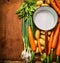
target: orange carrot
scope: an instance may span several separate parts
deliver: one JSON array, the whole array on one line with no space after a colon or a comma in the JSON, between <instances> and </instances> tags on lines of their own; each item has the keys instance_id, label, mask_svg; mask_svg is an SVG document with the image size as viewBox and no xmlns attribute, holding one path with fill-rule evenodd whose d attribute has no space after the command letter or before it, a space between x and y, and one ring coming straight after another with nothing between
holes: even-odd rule
<instances>
[{"instance_id":1,"label":"orange carrot","mask_svg":"<svg viewBox=\"0 0 60 63\"><path fill-rule=\"evenodd\" d=\"M28 33L30 45L32 50L35 51L36 49L36 45L34 41L34 39L32 34L32 30L30 26L28 28Z\"/></svg>"},{"instance_id":2,"label":"orange carrot","mask_svg":"<svg viewBox=\"0 0 60 63\"><path fill-rule=\"evenodd\" d=\"M60 24L58 24L56 30L54 34L52 45L52 48L55 48L57 43L57 41L59 34L59 30Z\"/></svg>"},{"instance_id":3,"label":"orange carrot","mask_svg":"<svg viewBox=\"0 0 60 63\"><path fill-rule=\"evenodd\" d=\"M59 0L55 0L56 3L59 8L60 8L60 4Z\"/></svg>"},{"instance_id":4,"label":"orange carrot","mask_svg":"<svg viewBox=\"0 0 60 63\"><path fill-rule=\"evenodd\" d=\"M60 56L60 34L59 34L58 45L57 43L56 55L59 56Z\"/></svg>"},{"instance_id":5,"label":"orange carrot","mask_svg":"<svg viewBox=\"0 0 60 63\"><path fill-rule=\"evenodd\" d=\"M57 43L56 55L59 56L60 56L60 34L59 32L58 44Z\"/></svg>"},{"instance_id":6,"label":"orange carrot","mask_svg":"<svg viewBox=\"0 0 60 63\"><path fill-rule=\"evenodd\" d=\"M41 54L42 52L42 48L41 47L40 40L39 38L37 42L38 44L38 49Z\"/></svg>"},{"instance_id":7,"label":"orange carrot","mask_svg":"<svg viewBox=\"0 0 60 63\"><path fill-rule=\"evenodd\" d=\"M52 42L53 41L54 31L52 31L52 32L49 43L48 44L48 56L50 54Z\"/></svg>"},{"instance_id":8,"label":"orange carrot","mask_svg":"<svg viewBox=\"0 0 60 63\"><path fill-rule=\"evenodd\" d=\"M50 0L51 5L56 11L60 16L60 10L57 6L54 0Z\"/></svg>"}]
</instances>

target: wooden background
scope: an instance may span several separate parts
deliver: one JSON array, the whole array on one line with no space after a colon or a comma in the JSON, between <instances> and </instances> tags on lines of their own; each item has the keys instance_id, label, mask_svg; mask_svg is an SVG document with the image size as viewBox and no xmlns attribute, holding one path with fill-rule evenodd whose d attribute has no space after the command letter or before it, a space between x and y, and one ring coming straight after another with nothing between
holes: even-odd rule
<instances>
[{"instance_id":1,"label":"wooden background","mask_svg":"<svg viewBox=\"0 0 60 63\"><path fill-rule=\"evenodd\" d=\"M22 33L21 28L21 21L22 23L21 18L20 20L16 14L16 11L19 7L21 3L22 0L21 1L19 0L0 0L0 60L4 59L5 60L21 60L21 56L20 56L23 49L23 45L22 36L21 31Z\"/></svg>"}]
</instances>

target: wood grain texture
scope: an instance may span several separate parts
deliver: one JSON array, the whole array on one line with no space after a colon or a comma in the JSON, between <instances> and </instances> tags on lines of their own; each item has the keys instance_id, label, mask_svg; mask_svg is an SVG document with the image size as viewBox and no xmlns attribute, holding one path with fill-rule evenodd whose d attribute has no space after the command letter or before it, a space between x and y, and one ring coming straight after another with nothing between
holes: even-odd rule
<instances>
[{"instance_id":1,"label":"wood grain texture","mask_svg":"<svg viewBox=\"0 0 60 63\"><path fill-rule=\"evenodd\" d=\"M22 36L21 25L21 21L22 23L21 18L20 20L16 14L16 10L19 8L21 1L19 0L1 0L0 3L0 59L11 60L21 60L21 53L23 49L23 43Z\"/></svg>"}]
</instances>

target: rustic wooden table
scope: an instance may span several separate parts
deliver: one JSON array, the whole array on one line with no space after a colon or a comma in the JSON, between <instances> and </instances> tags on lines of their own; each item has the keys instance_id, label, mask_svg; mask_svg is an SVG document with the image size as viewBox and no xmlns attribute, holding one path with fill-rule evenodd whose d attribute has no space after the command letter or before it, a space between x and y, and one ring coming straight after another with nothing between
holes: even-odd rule
<instances>
[{"instance_id":1,"label":"rustic wooden table","mask_svg":"<svg viewBox=\"0 0 60 63\"><path fill-rule=\"evenodd\" d=\"M0 59L11 60L21 60L21 56L20 56L23 49L23 43L22 39L21 26L21 21L16 14L16 10L19 8L21 1L19 0L0 0Z\"/></svg>"}]
</instances>

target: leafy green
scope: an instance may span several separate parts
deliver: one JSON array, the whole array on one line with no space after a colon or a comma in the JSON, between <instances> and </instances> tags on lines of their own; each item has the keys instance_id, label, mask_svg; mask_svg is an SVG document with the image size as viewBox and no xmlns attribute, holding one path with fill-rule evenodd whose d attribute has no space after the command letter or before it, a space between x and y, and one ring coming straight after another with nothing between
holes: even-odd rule
<instances>
[{"instance_id":1,"label":"leafy green","mask_svg":"<svg viewBox=\"0 0 60 63\"><path fill-rule=\"evenodd\" d=\"M34 5L29 4L31 5L27 4L29 3L25 3L23 4L22 4L20 8L16 11L16 14L21 18L26 17L27 19L28 15L33 15L34 11L36 10L36 6Z\"/></svg>"},{"instance_id":2,"label":"leafy green","mask_svg":"<svg viewBox=\"0 0 60 63\"><path fill-rule=\"evenodd\" d=\"M17 14L19 18L22 18L22 36L24 43L24 49L27 53L31 54L30 63L34 63L35 54L32 50L31 52L30 45L28 34L28 26L31 26L33 34L34 36L34 29L35 29L32 17L33 17L33 14L36 9L35 2L36 4L36 0L24 0L26 1L22 4L18 10L16 10L16 14Z\"/></svg>"},{"instance_id":3,"label":"leafy green","mask_svg":"<svg viewBox=\"0 0 60 63\"><path fill-rule=\"evenodd\" d=\"M37 0L24 0L28 3L35 4Z\"/></svg>"}]
</instances>

